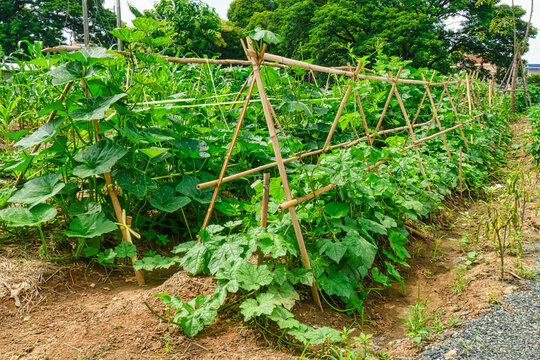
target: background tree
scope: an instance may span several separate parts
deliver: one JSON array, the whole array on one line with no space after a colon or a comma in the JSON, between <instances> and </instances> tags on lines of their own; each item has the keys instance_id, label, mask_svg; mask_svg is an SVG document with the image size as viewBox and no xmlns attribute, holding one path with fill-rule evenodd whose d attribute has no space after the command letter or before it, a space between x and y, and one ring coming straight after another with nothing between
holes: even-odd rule
<instances>
[{"instance_id":1,"label":"background tree","mask_svg":"<svg viewBox=\"0 0 540 360\"><path fill-rule=\"evenodd\" d=\"M466 54L479 56L499 66L507 66L511 61L513 46L511 27L501 26L511 7L499 4L500 1L454 0L389 0L381 3L368 0L277 0L270 2L255 0L234 0L228 13L230 21L247 30L260 26L281 34L285 40L278 46L280 54L292 57L312 58L319 63L329 65L342 65L349 60L349 49L362 56L372 54L377 51L411 61L414 67L426 66L446 71ZM521 8L515 7L518 18L517 30L523 35L527 24L519 18L525 13ZM458 18L463 21L457 29L447 27L447 21L452 18Z\"/></svg>"},{"instance_id":2,"label":"background tree","mask_svg":"<svg viewBox=\"0 0 540 360\"><path fill-rule=\"evenodd\" d=\"M220 19L214 9L199 0L160 0L153 9L144 11L144 17L153 18L159 20L167 20L172 26L176 34L174 38L174 50L176 54L169 52L168 55L178 55L183 56L189 53L193 53L199 56L207 55L210 56L220 55L239 56L238 51L240 50L239 39L242 30L232 23L228 23ZM235 44L236 48L232 47L226 47L228 43Z\"/></svg>"},{"instance_id":3,"label":"background tree","mask_svg":"<svg viewBox=\"0 0 540 360\"><path fill-rule=\"evenodd\" d=\"M76 41L83 42L83 28L82 5L80 1L49 0L0 0L0 45L5 53L9 54L17 50L17 42L26 40L30 42L43 41L45 46L54 46L62 43ZM88 0L89 26L91 41L107 47L114 43L114 37L108 32L115 28L115 14L103 6L104 0ZM65 38L66 33L69 38Z\"/></svg>"}]
</instances>

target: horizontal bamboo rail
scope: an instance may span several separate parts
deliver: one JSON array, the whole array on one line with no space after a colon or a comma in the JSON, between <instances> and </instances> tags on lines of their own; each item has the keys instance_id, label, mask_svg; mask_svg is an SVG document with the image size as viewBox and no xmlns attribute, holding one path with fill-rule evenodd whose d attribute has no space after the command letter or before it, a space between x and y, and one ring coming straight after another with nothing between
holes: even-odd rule
<instances>
[{"instance_id":1,"label":"horizontal bamboo rail","mask_svg":"<svg viewBox=\"0 0 540 360\"><path fill-rule=\"evenodd\" d=\"M331 184L324 187L306 195L283 203L278 206L278 210L281 211L285 210L300 203L307 201L315 197L320 195L333 189L338 185L335 184Z\"/></svg>"}]
</instances>

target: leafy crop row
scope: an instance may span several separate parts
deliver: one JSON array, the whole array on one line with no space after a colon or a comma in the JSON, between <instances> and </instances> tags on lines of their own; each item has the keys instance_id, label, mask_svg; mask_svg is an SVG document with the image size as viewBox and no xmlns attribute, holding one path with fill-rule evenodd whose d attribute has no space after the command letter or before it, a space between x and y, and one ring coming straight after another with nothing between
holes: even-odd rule
<instances>
[{"instance_id":1,"label":"leafy crop row","mask_svg":"<svg viewBox=\"0 0 540 360\"><path fill-rule=\"evenodd\" d=\"M37 118L5 133L7 150L2 156L0 174L11 179L27 169L25 184L17 188L8 183L0 191L0 206L15 205L0 210L3 230L25 237L35 226L40 235L44 256L56 258L69 250L68 258L87 257L105 265L122 264L122 259L145 254L133 267L149 271L178 265L194 275L211 274L217 282L215 293L189 300L166 294L158 294L166 305L175 309L174 321L191 337L213 322L219 310L234 297L246 322L265 316L299 342L314 344L340 339L340 333L330 328L315 329L295 319L292 310L314 278L329 307L348 312L363 312L363 302L371 291L384 289L396 281L405 286L400 271L408 266L406 222L429 216L443 205L444 198L458 187L459 166L457 154L465 145L458 131L446 133L453 159L449 159L440 136L419 148L428 177L422 177L413 152L400 150L411 141L405 131L377 137L371 147L364 141L351 148L330 151L319 158L305 158L286 165L294 197L301 196L332 183L338 188L296 207L313 270L303 268L289 214L276 210L285 197L276 173L271 181L268 228L259 227L261 188L257 173L224 185L210 227L198 231L212 194L211 189L197 190L195 185L216 178L229 144L240 109L231 107L232 100L250 73L247 68L173 64L144 50L161 44L146 35L159 23L140 20L135 31L127 29L118 35L135 51L126 57L98 48L85 48L78 52L41 56L31 61L34 67L1 84L1 92L18 82L12 96L28 99L39 97L28 110ZM349 80L337 77L310 77L304 70L263 67L263 80L284 130L279 136L282 153L286 156L321 148ZM474 122L463 128L467 138L474 137L463 157L464 184L473 191L488 182L491 170L505 157L497 145L504 136L505 123L494 107L485 113L482 129ZM228 175L274 161L260 102L251 102ZM392 84L364 80L353 85L361 97L369 129L375 129ZM133 219L131 233L142 237L133 244L119 242L119 222L107 194L106 173L115 180L121 206ZM337 143L353 140L365 134L358 106L351 97L333 140ZM414 69L395 59L361 59L381 77L404 66L402 77L419 80L428 69ZM410 113L416 110L425 92L421 85L398 85ZM393 128L406 124L395 99L391 102L382 127ZM457 122L447 96L438 113L444 129ZM433 117L428 104L419 111L417 123L428 121ZM74 84L63 102L57 99L63 85ZM57 112L55 120L39 125L53 110ZM365 167L382 161L377 174ZM435 99L440 97L443 89L432 89ZM262 254L262 263L254 264L255 254ZM483 83L477 83L479 97L485 89ZM466 109L456 98L461 113ZM456 92L458 84L451 85L451 93Z\"/></svg>"}]
</instances>

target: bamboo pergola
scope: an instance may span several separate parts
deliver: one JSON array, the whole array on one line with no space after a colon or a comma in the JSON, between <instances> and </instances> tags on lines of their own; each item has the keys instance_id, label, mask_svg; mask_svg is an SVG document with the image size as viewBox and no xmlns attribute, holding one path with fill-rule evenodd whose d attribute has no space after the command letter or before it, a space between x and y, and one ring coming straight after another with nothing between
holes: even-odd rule
<instances>
[{"instance_id":1,"label":"bamboo pergola","mask_svg":"<svg viewBox=\"0 0 540 360\"><path fill-rule=\"evenodd\" d=\"M232 105L243 104L225 157L217 179L198 184L196 189L214 188L213 195L200 230L204 230L208 225L222 184L265 170L277 167L286 199L278 208L279 211L289 210L303 264L307 269L311 268L309 256L305 245L301 226L296 213L296 206L336 188L337 184L330 184L298 198L293 198L285 165L291 162L317 156L317 164L326 152L338 149L346 149L365 141L371 146L376 138L382 135L406 131L407 137L400 151L414 150L419 169L426 182L428 190L431 190L419 147L436 138L441 137L449 160L454 155L458 156L461 164L462 150L453 155L446 138L446 134L458 129L466 151L474 140L472 134L468 142L463 129L467 125L473 128L475 121L482 128L485 115L494 101L496 96L494 79L490 80L485 90L479 85L478 73L467 74L462 78L450 76L442 81L434 82L435 72L429 79L422 73L422 80L417 80L402 78L403 68L383 76L360 73L363 64L359 64L353 69L350 65L343 67L325 67L267 53L267 44L263 45L261 49L257 49L251 39L247 38L242 44L247 60L207 59L162 57L169 62L185 64L205 64L247 66L251 67L251 73L234 100L226 103ZM261 66L281 68L298 68L320 73L345 77L351 80L343 95L323 147L319 149L284 158L279 143L276 127L283 133L284 130L279 122L275 111L264 85L261 74ZM261 103L274 155L276 161L226 176L227 171L238 137L243 126L247 110L252 102ZM375 127L370 130L366 117L362 98L353 85L360 81L380 82L392 84L382 112ZM333 136L351 95L354 94L354 103L360 112L364 134L356 139L332 145ZM424 88L422 100L411 117L399 90L402 85L416 85ZM393 99L397 101L405 125L383 130L383 123ZM440 110L443 103L450 104L454 124L444 129L441 122ZM48 52L81 50L80 47L63 46L42 50ZM365 171L376 170L378 175L380 166L391 159L387 158L365 168ZM431 112L431 120L418 123L421 111L426 109ZM312 288L313 297L322 310L322 306L314 278ZM442 89L438 100L434 95L433 88ZM252 99L256 85L258 92L258 99ZM124 56L130 53L119 51L114 52ZM118 218L122 210L114 208ZM106 184L113 184L109 174ZM422 135L417 131L422 128L426 130ZM267 187L268 179L265 174L265 183ZM455 92L451 93L451 84ZM115 195L110 195L114 202ZM412 143L408 145L409 138ZM107 188L114 190L113 186ZM464 113L459 111L465 109Z\"/></svg>"}]
</instances>

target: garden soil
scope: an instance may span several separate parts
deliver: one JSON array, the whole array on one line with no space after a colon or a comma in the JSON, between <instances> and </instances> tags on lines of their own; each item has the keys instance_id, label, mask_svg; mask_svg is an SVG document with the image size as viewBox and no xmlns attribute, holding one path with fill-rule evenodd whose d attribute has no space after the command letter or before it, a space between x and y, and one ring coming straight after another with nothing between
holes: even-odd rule
<instances>
[{"instance_id":1,"label":"garden soil","mask_svg":"<svg viewBox=\"0 0 540 360\"><path fill-rule=\"evenodd\" d=\"M168 314L155 293L168 292L187 300L202 294L212 294L215 284L211 278L190 276L181 270L164 279L151 279L145 287L139 287L129 268L108 273L101 268L85 263L58 264L40 261L38 247L27 247L1 238L0 246L0 359L116 359L297 359L302 350L284 344L267 329L244 323L235 304L220 313L215 323L193 338L186 337L153 314L150 308L167 319ZM518 257L518 251L508 255L506 277L502 282L499 277L499 262L492 243L477 234L479 225L486 214L486 207L479 199L472 200L466 191L461 199L459 195L448 200L446 208L428 221L429 227L414 225L419 231L410 241L408 249L412 256L410 269L399 269L405 279L406 292L397 284L383 291L372 291L366 303L366 310L363 316L350 317L326 307L323 313L311 303L307 288L302 300L294 309L297 319L314 326L332 326L337 329L355 328L351 338L360 332L374 334L372 351L386 354L394 359L405 359L417 356L425 345L450 336L459 322L489 310L492 303L524 286L527 275L536 271L530 254L538 249L540 237L540 221L537 216L538 198L532 200L526 209L522 240L525 255ZM447 329L429 336L419 345L409 338L403 320L412 305L426 301L430 316ZM511 147L507 168L524 167L531 174L530 195L538 195L537 175L530 167L530 158L523 152L530 129L526 120L522 119L513 125L515 147ZM476 263L462 273L457 268L471 251L475 252ZM316 358L320 349L307 351L307 357ZM497 182L504 186L507 180L501 177Z\"/></svg>"}]
</instances>

